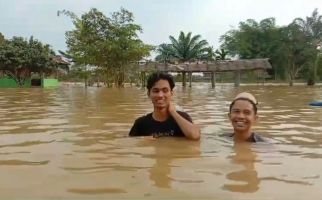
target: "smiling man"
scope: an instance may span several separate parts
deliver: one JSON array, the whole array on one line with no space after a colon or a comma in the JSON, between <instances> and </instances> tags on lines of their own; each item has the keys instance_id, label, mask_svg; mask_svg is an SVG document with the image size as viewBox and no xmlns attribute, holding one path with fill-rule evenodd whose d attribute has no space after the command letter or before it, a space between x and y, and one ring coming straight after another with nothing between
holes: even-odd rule
<instances>
[{"instance_id":1,"label":"smiling man","mask_svg":"<svg viewBox=\"0 0 322 200\"><path fill-rule=\"evenodd\" d=\"M256 123L258 119L257 110L257 101L255 97L251 94L246 92L244 92L237 95L230 105L229 110L228 116L230 120L234 130L234 134L229 134L228 136L233 138L235 142L240 142L244 141L249 142L264 142L267 140L252 131L252 126Z\"/></svg>"},{"instance_id":2,"label":"smiling man","mask_svg":"<svg viewBox=\"0 0 322 200\"><path fill-rule=\"evenodd\" d=\"M154 108L153 112L139 118L135 120L134 124L130 131L129 136L146 136L161 137L166 136L181 137L185 137L189 139L196 140L200 140L200 131L199 127L195 124L193 124L191 117L186 113L181 111L177 111L173 103L173 89L175 85L174 81L171 75L164 73L160 72L156 72L149 77L147 82L148 96L151 100Z\"/></svg>"}]
</instances>

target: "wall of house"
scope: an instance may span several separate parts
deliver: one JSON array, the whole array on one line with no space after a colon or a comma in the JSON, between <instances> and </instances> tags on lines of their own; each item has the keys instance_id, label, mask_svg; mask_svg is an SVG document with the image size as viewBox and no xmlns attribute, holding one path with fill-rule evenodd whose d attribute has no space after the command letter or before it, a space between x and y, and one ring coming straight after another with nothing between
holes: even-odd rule
<instances>
[{"instance_id":1,"label":"wall of house","mask_svg":"<svg viewBox=\"0 0 322 200\"><path fill-rule=\"evenodd\" d=\"M0 88L19 88L19 86L13 79L9 78L0 78ZM31 87L31 80L26 80L23 86L25 88Z\"/></svg>"},{"instance_id":2,"label":"wall of house","mask_svg":"<svg viewBox=\"0 0 322 200\"><path fill-rule=\"evenodd\" d=\"M0 78L0 88L19 88L18 84L12 79L10 78ZM39 87L43 87L43 88L50 87L55 87L59 86L59 81L56 79L42 79L41 82L41 86L39 84ZM23 86L23 88L28 88L32 87L31 80L26 80Z\"/></svg>"},{"instance_id":3,"label":"wall of house","mask_svg":"<svg viewBox=\"0 0 322 200\"><path fill-rule=\"evenodd\" d=\"M55 87L59 86L59 81L56 79L42 79L42 84L41 84L43 88L50 87Z\"/></svg>"}]
</instances>

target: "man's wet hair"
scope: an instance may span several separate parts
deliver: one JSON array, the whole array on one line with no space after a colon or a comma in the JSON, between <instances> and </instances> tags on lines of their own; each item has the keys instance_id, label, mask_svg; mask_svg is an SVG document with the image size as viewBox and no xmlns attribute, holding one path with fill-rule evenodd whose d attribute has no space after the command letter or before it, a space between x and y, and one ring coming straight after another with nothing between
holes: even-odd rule
<instances>
[{"instance_id":1,"label":"man's wet hair","mask_svg":"<svg viewBox=\"0 0 322 200\"><path fill-rule=\"evenodd\" d=\"M253 107L254 113L257 114L257 103L255 103L251 100L247 98L239 97L241 98L234 99L230 105L229 108L229 113L231 113L232 108L236 101L241 100L247 101L251 103Z\"/></svg>"},{"instance_id":2,"label":"man's wet hair","mask_svg":"<svg viewBox=\"0 0 322 200\"><path fill-rule=\"evenodd\" d=\"M167 80L170 86L171 90L172 91L175 86L175 83L173 79L172 75L168 74L169 73L159 72L154 72L156 73L152 73L149 77L147 81L147 85L148 93L149 95L150 91L157 81L158 82L160 80Z\"/></svg>"}]
</instances>

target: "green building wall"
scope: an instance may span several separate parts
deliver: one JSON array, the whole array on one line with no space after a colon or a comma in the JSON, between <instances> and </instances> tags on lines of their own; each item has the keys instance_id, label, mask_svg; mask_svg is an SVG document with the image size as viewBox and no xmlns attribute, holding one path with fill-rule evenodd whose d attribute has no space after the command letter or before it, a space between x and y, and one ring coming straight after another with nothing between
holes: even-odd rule
<instances>
[{"instance_id":1,"label":"green building wall","mask_svg":"<svg viewBox=\"0 0 322 200\"><path fill-rule=\"evenodd\" d=\"M59 81L56 79L42 79L42 86L43 88L52 87L58 87L59 85Z\"/></svg>"},{"instance_id":2,"label":"green building wall","mask_svg":"<svg viewBox=\"0 0 322 200\"><path fill-rule=\"evenodd\" d=\"M19 88L18 84L12 79L10 78L0 78L0 88ZM59 85L59 81L56 79L42 79L41 82L41 87L45 88L50 87L58 87ZM26 80L23 86L23 88L28 88L32 87L31 82L31 80Z\"/></svg>"},{"instance_id":3,"label":"green building wall","mask_svg":"<svg viewBox=\"0 0 322 200\"><path fill-rule=\"evenodd\" d=\"M19 88L19 86L13 79L9 78L0 78L0 88ZM31 87L31 80L26 80L23 86L24 88L28 88Z\"/></svg>"}]
</instances>

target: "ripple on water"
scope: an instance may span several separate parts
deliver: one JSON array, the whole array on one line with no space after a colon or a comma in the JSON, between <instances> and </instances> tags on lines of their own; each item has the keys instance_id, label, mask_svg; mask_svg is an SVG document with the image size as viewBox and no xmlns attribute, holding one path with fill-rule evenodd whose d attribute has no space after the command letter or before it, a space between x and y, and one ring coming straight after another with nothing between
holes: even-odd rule
<instances>
[{"instance_id":1,"label":"ripple on water","mask_svg":"<svg viewBox=\"0 0 322 200\"><path fill-rule=\"evenodd\" d=\"M82 194L92 195L95 194L110 194L112 193L117 194L122 193L126 193L126 191L125 189L117 188L71 188L67 190L68 192Z\"/></svg>"},{"instance_id":2,"label":"ripple on water","mask_svg":"<svg viewBox=\"0 0 322 200\"><path fill-rule=\"evenodd\" d=\"M5 126L1 125L0 127L0 131L8 131L20 128L19 126Z\"/></svg>"},{"instance_id":3,"label":"ripple on water","mask_svg":"<svg viewBox=\"0 0 322 200\"><path fill-rule=\"evenodd\" d=\"M289 139L295 140L311 143L316 142L316 140L311 139L303 137L295 136L293 136Z\"/></svg>"},{"instance_id":4,"label":"ripple on water","mask_svg":"<svg viewBox=\"0 0 322 200\"><path fill-rule=\"evenodd\" d=\"M56 125L67 124L68 122L68 120L66 119L46 118L48 119L37 119L21 120L6 122L3 123L6 124L14 124L12 125L19 124L32 124L49 125Z\"/></svg>"},{"instance_id":5,"label":"ripple on water","mask_svg":"<svg viewBox=\"0 0 322 200\"><path fill-rule=\"evenodd\" d=\"M46 165L50 162L48 160L46 161L32 161L16 160L0 160L0 166L18 166L25 165L29 166L42 165Z\"/></svg>"},{"instance_id":6,"label":"ripple on water","mask_svg":"<svg viewBox=\"0 0 322 200\"><path fill-rule=\"evenodd\" d=\"M298 124L284 123L285 124L271 125L270 128L273 129L289 129L304 128L308 128L308 126L302 124Z\"/></svg>"}]
</instances>

